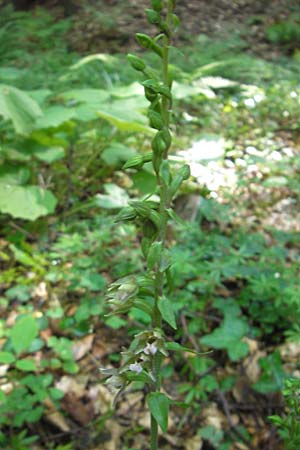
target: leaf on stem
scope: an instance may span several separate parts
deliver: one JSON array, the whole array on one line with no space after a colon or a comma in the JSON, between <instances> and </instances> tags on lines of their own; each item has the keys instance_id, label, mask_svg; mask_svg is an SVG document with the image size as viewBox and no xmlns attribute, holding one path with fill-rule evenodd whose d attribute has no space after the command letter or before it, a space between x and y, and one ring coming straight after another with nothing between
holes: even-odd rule
<instances>
[{"instance_id":1,"label":"leaf on stem","mask_svg":"<svg viewBox=\"0 0 300 450\"><path fill-rule=\"evenodd\" d=\"M161 297L158 301L158 307L163 319L174 329L178 329L177 328L174 311L173 310L172 303L165 297Z\"/></svg>"},{"instance_id":2,"label":"leaf on stem","mask_svg":"<svg viewBox=\"0 0 300 450\"><path fill-rule=\"evenodd\" d=\"M168 425L169 402L168 397L161 393L157 392L151 392L147 397L147 401L149 409L152 415L157 422L164 433L168 432L167 431Z\"/></svg>"}]
</instances>

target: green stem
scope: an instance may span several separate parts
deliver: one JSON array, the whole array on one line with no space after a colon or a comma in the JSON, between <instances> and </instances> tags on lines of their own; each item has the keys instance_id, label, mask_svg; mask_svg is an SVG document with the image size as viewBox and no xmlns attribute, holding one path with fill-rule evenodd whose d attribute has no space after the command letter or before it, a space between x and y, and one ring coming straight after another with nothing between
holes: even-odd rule
<instances>
[{"instance_id":1,"label":"green stem","mask_svg":"<svg viewBox=\"0 0 300 450\"><path fill-rule=\"evenodd\" d=\"M156 173L157 183L159 187L160 195L160 202L159 211L162 219L162 223L158 239L162 243L164 249L166 245L166 239L168 220L168 215L166 211L168 207L167 199L163 192L164 187L158 171ZM156 281L155 304L153 313L152 328L162 328L162 317L158 307L158 301L162 294L165 280L165 274L156 269L155 279ZM170 36L165 35L163 44L162 73L162 78L164 85L168 87L170 86L169 78L169 58ZM153 374L155 378L155 385L152 390L155 392L159 392L161 388L161 375L160 375L162 360L162 356L160 351L153 356ZM158 425L156 420L151 414L151 450L158 450ZM169 110L170 106L170 102L168 98L163 95L161 104L163 117L167 128L169 128L170 120L170 115ZM166 20L167 26L170 26L171 20L171 15L173 11L173 7L172 2L169 0L167 2L167 9ZM167 150L163 156L164 160L168 158L168 153Z\"/></svg>"},{"instance_id":2,"label":"green stem","mask_svg":"<svg viewBox=\"0 0 300 450\"><path fill-rule=\"evenodd\" d=\"M162 72L163 77L163 81L166 86L169 87L169 50L171 42L170 36L165 35L164 39L163 58L163 68ZM162 113L164 117L165 121L167 127L169 127L170 118L169 109L170 101L165 97L163 97L162 102ZM170 0L168 0L167 5L166 23L168 27L171 22L171 15L173 10L172 5ZM165 153L164 158L167 159L167 153Z\"/></svg>"},{"instance_id":3,"label":"green stem","mask_svg":"<svg viewBox=\"0 0 300 450\"><path fill-rule=\"evenodd\" d=\"M153 450L158 450L158 426L157 422L153 416L151 414L151 445L150 449Z\"/></svg>"}]
</instances>

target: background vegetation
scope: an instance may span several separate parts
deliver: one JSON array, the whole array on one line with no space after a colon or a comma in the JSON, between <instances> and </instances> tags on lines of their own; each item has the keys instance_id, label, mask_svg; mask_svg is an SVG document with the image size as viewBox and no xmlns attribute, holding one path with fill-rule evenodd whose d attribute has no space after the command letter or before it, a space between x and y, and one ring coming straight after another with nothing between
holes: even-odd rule
<instances>
[{"instance_id":1,"label":"background vegetation","mask_svg":"<svg viewBox=\"0 0 300 450\"><path fill-rule=\"evenodd\" d=\"M115 214L130 201L152 192L156 180L150 163L141 171L122 171L123 164L132 156L148 153L152 135L146 116L147 105L137 76L126 61L126 52L137 49L133 32L146 29L141 13L147 3L95 1L68 4L64 9L53 2L2 3L0 19L0 289L0 447L11 450L147 449L149 423L140 382L116 399L116 412L112 406L113 394L101 381L99 369L119 366L121 346L129 344L131 336L149 324L149 317L133 307L129 319L109 316L105 298L107 286L116 279L144 270L139 245L140 236L134 226L114 223ZM300 229L299 88L300 9L296 2L230 2L211 2L209 7L191 0L187 6L178 0L178 13L183 23L171 56L174 75L174 165L189 162L192 174L173 203L181 221L173 223L168 232L174 280L172 301L179 329L166 328L168 336L183 346L207 353L200 358L183 351L164 365L165 390L173 402L168 434L160 441L161 449L211 450L266 449L299 449L299 362L300 346L299 301L300 297L299 266ZM157 63L151 55L144 55L153 65Z\"/></svg>"}]
</instances>

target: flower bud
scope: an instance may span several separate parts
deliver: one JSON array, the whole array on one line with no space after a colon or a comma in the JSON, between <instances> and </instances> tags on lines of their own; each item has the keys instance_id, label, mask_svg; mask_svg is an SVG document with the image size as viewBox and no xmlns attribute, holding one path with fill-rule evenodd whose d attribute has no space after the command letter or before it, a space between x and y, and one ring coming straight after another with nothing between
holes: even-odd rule
<instances>
[{"instance_id":1,"label":"flower bud","mask_svg":"<svg viewBox=\"0 0 300 450\"><path fill-rule=\"evenodd\" d=\"M133 68L138 71L143 71L146 67L146 65L142 59L132 54L128 54L127 57L128 60Z\"/></svg>"},{"instance_id":2,"label":"flower bud","mask_svg":"<svg viewBox=\"0 0 300 450\"><path fill-rule=\"evenodd\" d=\"M145 10L147 18L149 23L155 25L155 24L159 24L161 22L161 18L160 14L156 11L151 9L147 9Z\"/></svg>"},{"instance_id":3,"label":"flower bud","mask_svg":"<svg viewBox=\"0 0 300 450\"><path fill-rule=\"evenodd\" d=\"M179 170L178 172L179 172L183 179L183 180L187 180L190 176L190 168L188 164L184 164Z\"/></svg>"},{"instance_id":4,"label":"flower bud","mask_svg":"<svg viewBox=\"0 0 300 450\"><path fill-rule=\"evenodd\" d=\"M161 130L164 126L165 125L162 117L159 113L152 110L149 110L148 117L149 115L150 122L150 126L158 130Z\"/></svg>"},{"instance_id":5,"label":"flower bud","mask_svg":"<svg viewBox=\"0 0 300 450\"><path fill-rule=\"evenodd\" d=\"M134 168L132 167L137 167L141 166L144 162L144 159L142 155L136 155L132 157L124 164L123 169Z\"/></svg>"},{"instance_id":6,"label":"flower bud","mask_svg":"<svg viewBox=\"0 0 300 450\"><path fill-rule=\"evenodd\" d=\"M147 35L142 33L137 33L136 36L136 38L139 44L143 47L147 49L151 49L161 57L163 56L163 52L161 47L157 44L156 44L154 40Z\"/></svg>"},{"instance_id":7,"label":"flower bud","mask_svg":"<svg viewBox=\"0 0 300 450\"><path fill-rule=\"evenodd\" d=\"M153 9L158 12L160 12L162 10L163 6L163 1L161 0L151 0L151 4Z\"/></svg>"},{"instance_id":8,"label":"flower bud","mask_svg":"<svg viewBox=\"0 0 300 450\"><path fill-rule=\"evenodd\" d=\"M125 221L129 220L133 220L136 216L136 214L133 208L131 207L125 207L118 213L115 219L115 222Z\"/></svg>"},{"instance_id":9,"label":"flower bud","mask_svg":"<svg viewBox=\"0 0 300 450\"><path fill-rule=\"evenodd\" d=\"M161 155L166 151L168 147L164 139L161 131L154 136L154 137L152 141L152 148L154 152L155 153Z\"/></svg>"}]
</instances>

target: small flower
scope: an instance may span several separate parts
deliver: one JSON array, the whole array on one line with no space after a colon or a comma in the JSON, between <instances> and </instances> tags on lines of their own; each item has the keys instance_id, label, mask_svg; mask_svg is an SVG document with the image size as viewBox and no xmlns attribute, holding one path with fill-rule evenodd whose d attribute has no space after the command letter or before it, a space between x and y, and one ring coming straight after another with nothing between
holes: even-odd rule
<instances>
[{"instance_id":1,"label":"small flower","mask_svg":"<svg viewBox=\"0 0 300 450\"><path fill-rule=\"evenodd\" d=\"M138 374L142 372L143 370L142 366L138 363L133 363L135 364L130 364L129 367L130 371L135 372Z\"/></svg>"},{"instance_id":2,"label":"small flower","mask_svg":"<svg viewBox=\"0 0 300 450\"><path fill-rule=\"evenodd\" d=\"M144 353L147 355L154 355L157 353L157 349L158 350L156 345L154 344L156 343L150 343L152 344L147 343L146 347L144 349Z\"/></svg>"}]
</instances>

